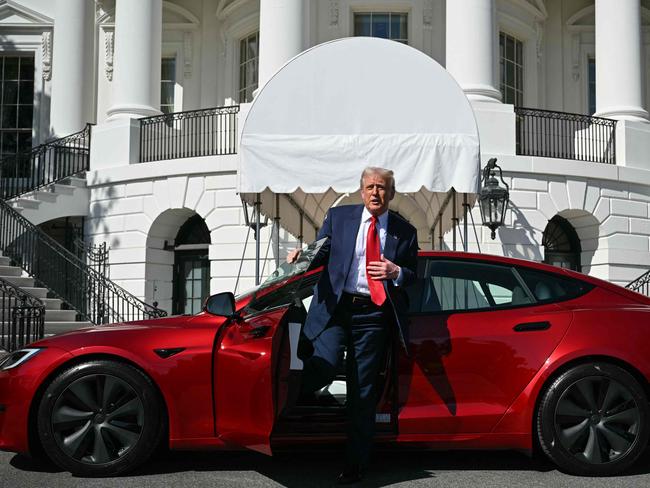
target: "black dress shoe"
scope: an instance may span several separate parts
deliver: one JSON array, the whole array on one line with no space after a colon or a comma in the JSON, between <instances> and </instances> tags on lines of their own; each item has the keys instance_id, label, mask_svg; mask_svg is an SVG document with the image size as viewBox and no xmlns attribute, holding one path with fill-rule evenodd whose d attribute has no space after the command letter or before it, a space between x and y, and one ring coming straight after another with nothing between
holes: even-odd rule
<instances>
[{"instance_id":1,"label":"black dress shoe","mask_svg":"<svg viewBox=\"0 0 650 488\"><path fill-rule=\"evenodd\" d=\"M352 484L357 483L361 481L363 477L363 471L359 465L353 465L345 468L344 471L340 473L337 479L338 484Z\"/></svg>"}]
</instances>

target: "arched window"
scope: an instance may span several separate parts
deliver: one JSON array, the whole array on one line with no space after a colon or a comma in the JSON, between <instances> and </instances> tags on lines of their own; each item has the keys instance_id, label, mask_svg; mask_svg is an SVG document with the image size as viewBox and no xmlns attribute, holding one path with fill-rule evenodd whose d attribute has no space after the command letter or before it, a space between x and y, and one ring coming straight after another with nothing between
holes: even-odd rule
<instances>
[{"instance_id":1,"label":"arched window","mask_svg":"<svg viewBox=\"0 0 650 488\"><path fill-rule=\"evenodd\" d=\"M183 224L179 230L174 243L174 269L172 314L194 314L200 312L205 298L209 295L210 273L210 264L208 256L208 247L210 243L210 233L204 220L198 215L194 215Z\"/></svg>"},{"instance_id":2,"label":"arched window","mask_svg":"<svg viewBox=\"0 0 650 488\"><path fill-rule=\"evenodd\" d=\"M545 263L577 271L581 271L581 264L580 262L581 250L580 240L573 226L564 218L557 215L549 221L543 234L544 258Z\"/></svg>"}]
</instances>

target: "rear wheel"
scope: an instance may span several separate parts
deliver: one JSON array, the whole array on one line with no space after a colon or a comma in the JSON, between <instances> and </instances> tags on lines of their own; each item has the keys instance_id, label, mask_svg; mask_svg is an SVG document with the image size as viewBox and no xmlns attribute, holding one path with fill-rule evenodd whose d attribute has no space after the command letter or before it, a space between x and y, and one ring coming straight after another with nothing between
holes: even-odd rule
<instances>
[{"instance_id":1,"label":"rear wheel","mask_svg":"<svg viewBox=\"0 0 650 488\"><path fill-rule=\"evenodd\" d=\"M139 370L129 365L113 361L99 360L75 365L61 373L45 390L38 411L38 434L44 450L55 463L64 469L81 476L113 476L131 470L148 459L160 443L164 430L164 416L159 396L150 379Z\"/></svg>"},{"instance_id":2,"label":"rear wheel","mask_svg":"<svg viewBox=\"0 0 650 488\"><path fill-rule=\"evenodd\" d=\"M562 469L573 474L592 476L611 475L621 472L633 464L642 453L648 443L650 412L647 397L642 387L634 377L622 368L606 363L591 363L574 367L559 376L544 392L537 413L537 433L540 444L545 453Z\"/></svg>"}]
</instances>

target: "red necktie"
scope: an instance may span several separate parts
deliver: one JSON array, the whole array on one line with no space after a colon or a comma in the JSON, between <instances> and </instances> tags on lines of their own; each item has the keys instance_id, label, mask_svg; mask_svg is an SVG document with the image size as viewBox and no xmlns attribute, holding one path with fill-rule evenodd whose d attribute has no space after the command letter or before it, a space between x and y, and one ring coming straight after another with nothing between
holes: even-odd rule
<instances>
[{"instance_id":1,"label":"red necktie","mask_svg":"<svg viewBox=\"0 0 650 488\"><path fill-rule=\"evenodd\" d=\"M366 244L366 274L372 302L378 306L382 305L386 299L386 293L382 280L374 280L368 275L367 268L369 263L375 261L380 261L381 259L380 241L377 231L377 217L372 215L370 225L368 230Z\"/></svg>"}]
</instances>

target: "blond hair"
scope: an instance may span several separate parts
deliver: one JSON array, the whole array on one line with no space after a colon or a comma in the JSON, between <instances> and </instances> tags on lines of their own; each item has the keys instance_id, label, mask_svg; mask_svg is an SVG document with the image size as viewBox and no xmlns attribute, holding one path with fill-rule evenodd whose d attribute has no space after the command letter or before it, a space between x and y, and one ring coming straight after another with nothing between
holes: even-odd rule
<instances>
[{"instance_id":1,"label":"blond hair","mask_svg":"<svg viewBox=\"0 0 650 488\"><path fill-rule=\"evenodd\" d=\"M386 181L388 188L392 189L393 193L395 190L395 181L393 172L394 171L379 167L367 166L362 172L360 179L360 187L363 188L363 181L367 176L374 175L380 176L382 178Z\"/></svg>"}]
</instances>

